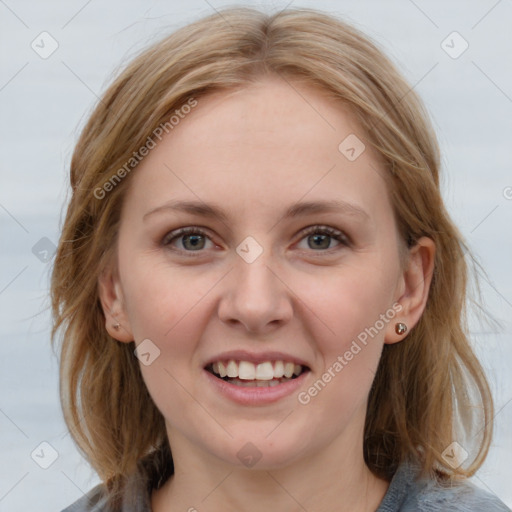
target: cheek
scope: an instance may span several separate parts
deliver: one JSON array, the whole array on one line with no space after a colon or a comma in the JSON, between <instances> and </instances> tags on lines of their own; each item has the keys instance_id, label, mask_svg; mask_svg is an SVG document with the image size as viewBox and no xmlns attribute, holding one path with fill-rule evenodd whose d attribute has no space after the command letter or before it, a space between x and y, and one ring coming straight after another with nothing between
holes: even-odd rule
<instances>
[{"instance_id":1,"label":"cheek","mask_svg":"<svg viewBox=\"0 0 512 512\"><path fill-rule=\"evenodd\" d=\"M166 418L190 418L198 414L196 401L190 399L190 392L194 396L199 395L194 383L195 379L194 371L203 371L196 363L194 357L197 352L197 345L205 327L207 300L202 300L215 283L207 278L194 279L182 269L178 270L170 268L168 264L153 263L147 266L142 258L130 265L131 271L125 273L124 287L126 302L126 308L133 334L137 344L146 339L151 340L159 350L158 356L148 365L140 364L142 375L149 392L158 408Z\"/></svg>"},{"instance_id":2,"label":"cheek","mask_svg":"<svg viewBox=\"0 0 512 512\"><path fill-rule=\"evenodd\" d=\"M321 281L317 275L304 285L305 290L304 301L324 327L323 331L323 339L328 340L333 349L341 349L361 332L375 324L379 319L381 315L391 310L395 280L395 276L389 270L385 272L377 266L365 265L337 270ZM384 330L379 322L380 330Z\"/></svg>"},{"instance_id":3,"label":"cheek","mask_svg":"<svg viewBox=\"0 0 512 512\"><path fill-rule=\"evenodd\" d=\"M148 258L141 257L137 260L126 261L125 269L129 269L122 278L124 286L126 309L135 340L149 338L158 343L163 343L167 344L176 338L178 332L185 330L183 326L198 325L198 312L201 308L201 302L213 285L214 280L205 275L198 278L182 268L178 269L171 267L168 262L156 262ZM189 321L193 316L197 322Z\"/></svg>"},{"instance_id":4,"label":"cheek","mask_svg":"<svg viewBox=\"0 0 512 512\"><path fill-rule=\"evenodd\" d=\"M385 272L376 265L372 266L362 266L341 270L319 285L318 279L312 280L307 290L307 304L314 314L309 314L312 323L310 327L314 334L314 339L322 358L319 370L321 374L316 376L321 380L308 394L319 407L327 404L342 415L361 404L366 398L372 383L382 350L385 333L394 320L395 312L392 307L394 277L391 271Z\"/></svg>"},{"instance_id":5,"label":"cheek","mask_svg":"<svg viewBox=\"0 0 512 512\"><path fill-rule=\"evenodd\" d=\"M125 293L126 309L131 329L137 344L148 338L159 350L158 357L148 366L141 365L141 370L149 390L157 404L172 406L171 402L180 407L188 407L189 397L178 383L186 383L188 389L196 376L192 373L202 371L198 358L198 345L212 315L212 306L207 296L218 281L218 276L205 273L198 277L196 271L171 267L168 262L148 261L151 259L140 257L137 262L134 258L126 268L130 268L131 272L126 272L123 289ZM174 399L169 401L170 395Z\"/></svg>"}]
</instances>

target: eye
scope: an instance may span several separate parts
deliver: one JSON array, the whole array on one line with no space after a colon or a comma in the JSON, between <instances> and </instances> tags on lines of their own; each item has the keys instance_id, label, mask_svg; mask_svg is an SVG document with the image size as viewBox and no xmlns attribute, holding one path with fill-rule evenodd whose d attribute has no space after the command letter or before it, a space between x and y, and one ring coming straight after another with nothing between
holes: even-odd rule
<instances>
[{"instance_id":1,"label":"eye","mask_svg":"<svg viewBox=\"0 0 512 512\"><path fill-rule=\"evenodd\" d=\"M207 240L211 241L206 232L199 228L195 227L188 227L184 228L181 228L166 235L162 241L163 246L173 246L174 242L180 240L179 247L175 248L175 250L189 252L198 252L206 248L205 245Z\"/></svg>"},{"instance_id":2,"label":"eye","mask_svg":"<svg viewBox=\"0 0 512 512\"><path fill-rule=\"evenodd\" d=\"M184 227L169 233L162 239L162 245L169 247L173 250L186 253L200 252L205 249L212 248L214 245L210 237L207 232L198 227ZM312 226L300 232L302 236L301 241L305 239L309 242L307 248L312 249L316 252L332 249L331 243L334 238L339 244L334 249L340 245L345 247L350 246L350 240L343 232L327 226ZM210 242L211 246L207 247L207 242Z\"/></svg>"},{"instance_id":3,"label":"eye","mask_svg":"<svg viewBox=\"0 0 512 512\"><path fill-rule=\"evenodd\" d=\"M350 240L343 232L327 226L311 226L301 233L303 237L301 240L306 239L308 244L308 248L312 249L318 252L318 249L332 249L331 244L333 239L337 241L338 245L346 246L350 246Z\"/></svg>"}]
</instances>

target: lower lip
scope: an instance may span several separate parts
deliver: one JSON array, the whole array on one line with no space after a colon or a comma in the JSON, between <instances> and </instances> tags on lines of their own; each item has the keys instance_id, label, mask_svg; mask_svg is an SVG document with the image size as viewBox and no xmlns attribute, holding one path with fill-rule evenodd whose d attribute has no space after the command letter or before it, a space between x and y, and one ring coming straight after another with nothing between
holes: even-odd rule
<instances>
[{"instance_id":1,"label":"lower lip","mask_svg":"<svg viewBox=\"0 0 512 512\"><path fill-rule=\"evenodd\" d=\"M272 403L292 394L302 385L309 371L305 371L295 379L282 383L272 387L242 387L225 381L215 376L207 370L203 370L209 382L224 396L242 405L262 405Z\"/></svg>"}]
</instances>

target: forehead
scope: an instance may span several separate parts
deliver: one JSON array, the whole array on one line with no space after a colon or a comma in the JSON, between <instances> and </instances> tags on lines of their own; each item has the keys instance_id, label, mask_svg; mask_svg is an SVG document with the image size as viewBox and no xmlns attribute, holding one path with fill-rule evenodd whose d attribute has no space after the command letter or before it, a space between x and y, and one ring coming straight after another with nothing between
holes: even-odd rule
<instances>
[{"instance_id":1,"label":"forehead","mask_svg":"<svg viewBox=\"0 0 512 512\"><path fill-rule=\"evenodd\" d=\"M164 137L135 170L127 200L136 209L149 210L171 200L197 200L219 204L238 214L251 209L262 208L260 213L280 210L302 200L344 200L363 207L373 216L383 214L383 209L391 210L379 160L373 149L363 143L364 135L355 118L346 108L320 89L274 77L241 89L217 92L198 99L198 104Z\"/></svg>"}]
</instances>

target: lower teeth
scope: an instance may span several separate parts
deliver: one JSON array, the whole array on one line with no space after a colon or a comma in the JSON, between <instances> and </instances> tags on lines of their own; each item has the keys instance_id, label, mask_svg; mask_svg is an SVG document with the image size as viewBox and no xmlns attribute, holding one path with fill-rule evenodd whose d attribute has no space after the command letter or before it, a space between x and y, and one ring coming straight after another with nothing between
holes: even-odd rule
<instances>
[{"instance_id":1,"label":"lower teeth","mask_svg":"<svg viewBox=\"0 0 512 512\"><path fill-rule=\"evenodd\" d=\"M242 387L273 387L285 382L292 380L291 378L284 378L268 380L265 381L261 380L243 380L236 378L230 378L225 381L230 383Z\"/></svg>"}]
</instances>

